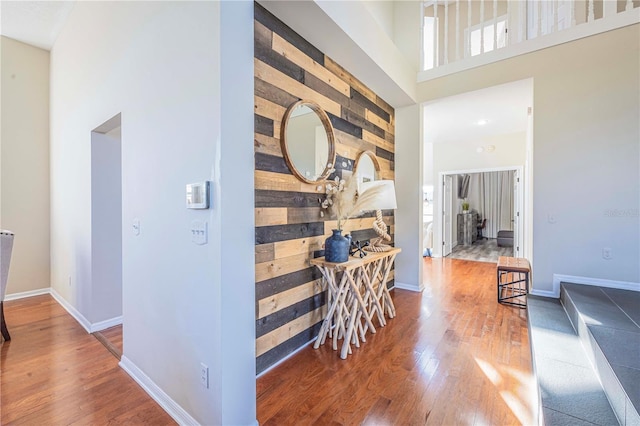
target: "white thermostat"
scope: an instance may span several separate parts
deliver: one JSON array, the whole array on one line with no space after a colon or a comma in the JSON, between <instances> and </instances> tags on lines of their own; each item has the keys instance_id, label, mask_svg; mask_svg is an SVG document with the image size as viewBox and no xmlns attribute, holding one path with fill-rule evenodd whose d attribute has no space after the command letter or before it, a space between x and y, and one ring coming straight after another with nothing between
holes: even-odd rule
<instances>
[{"instance_id":1,"label":"white thermostat","mask_svg":"<svg viewBox=\"0 0 640 426\"><path fill-rule=\"evenodd\" d=\"M205 182L194 183L186 185L186 207L190 209L209 209L210 187L210 181L203 181Z\"/></svg>"}]
</instances>

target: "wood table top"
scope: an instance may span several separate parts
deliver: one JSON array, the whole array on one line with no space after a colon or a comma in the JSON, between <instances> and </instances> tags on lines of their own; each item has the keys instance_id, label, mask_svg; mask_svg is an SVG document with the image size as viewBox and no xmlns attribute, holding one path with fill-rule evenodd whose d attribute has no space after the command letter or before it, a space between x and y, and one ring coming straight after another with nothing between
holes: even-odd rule
<instances>
[{"instance_id":1,"label":"wood table top","mask_svg":"<svg viewBox=\"0 0 640 426\"><path fill-rule=\"evenodd\" d=\"M360 267L376 260L396 254L402 251L400 248L392 248L391 250L384 252L367 252L366 256L362 258L354 256L349 256L349 259L345 262L337 263L327 262L324 257L315 258L310 260L310 264L312 265L328 267L334 267L343 270L348 270Z\"/></svg>"},{"instance_id":2,"label":"wood table top","mask_svg":"<svg viewBox=\"0 0 640 426\"><path fill-rule=\"evenodd\" d=\"M500 256L498 260L497 266L498 270L506 271L519 272L530 272L530 265L527 259L523 258L519 258L511 257Z\"/></svg>"}]
</instances>

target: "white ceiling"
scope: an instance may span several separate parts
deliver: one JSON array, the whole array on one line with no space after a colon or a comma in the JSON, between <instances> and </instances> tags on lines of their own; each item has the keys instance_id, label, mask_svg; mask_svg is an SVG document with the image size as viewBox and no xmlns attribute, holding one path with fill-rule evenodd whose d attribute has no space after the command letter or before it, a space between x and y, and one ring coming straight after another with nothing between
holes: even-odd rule
<instances>
[{"instance_id":1,"label":"white ceiling","mask_svg":"<svg viewBox=\"0 0 640 426\"><path fill-rule=\"evenodd\" d=\"M51 49L76 1L11 1L1 0L0 5L0 34L7 37L41 48L47 50Z\"/></svg>"},{"instance_id":2,"label":"white ceiling","mask_svg":"<svg viewBox=\"0 0 640 426\"><path fill-rule=\"evenodd\" d=\"M532 80L528 79L454 96L435 101L425 105L424 109L425 139L426 143L463 142L472 139L476 140L496 135L523 132L527 131L527 113L528 107L533 106L533 89ZM477 124L479 120L488 120L487 124L481 126Z\"/></svg>"}]
</instances>

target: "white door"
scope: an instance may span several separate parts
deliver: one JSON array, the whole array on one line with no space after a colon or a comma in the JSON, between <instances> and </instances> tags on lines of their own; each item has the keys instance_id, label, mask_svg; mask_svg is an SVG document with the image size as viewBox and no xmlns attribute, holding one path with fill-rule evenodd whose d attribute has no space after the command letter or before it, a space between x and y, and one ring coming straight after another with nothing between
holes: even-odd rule
<instances>
[{"instance_id":1,"label":"white door","mask_svg":"<svg viewBox=\"0 0 640 426\"><path fill-rule=\"evenodd\" d=\"M522 235L522 230L521 226L522 222L521 211L521 201L522 192L521 190L520 173L515 169L513 180L513 206L514 210L513 217L513 245L514 257L522 257L522 250L523 246L521 241Z\"/></svg>"},{"instance_id":2,"label":"white door","mask_svg":"<svg viewBox=\"0 0 640 426\"><path fill-rule=\"evenodd\" d=\"M450 254L452 250L452 198L453 177L450 175L445 175L443 182L444 203L443 204L443 251L442 256L444 257Z\"/></svg>"}]
</instances>

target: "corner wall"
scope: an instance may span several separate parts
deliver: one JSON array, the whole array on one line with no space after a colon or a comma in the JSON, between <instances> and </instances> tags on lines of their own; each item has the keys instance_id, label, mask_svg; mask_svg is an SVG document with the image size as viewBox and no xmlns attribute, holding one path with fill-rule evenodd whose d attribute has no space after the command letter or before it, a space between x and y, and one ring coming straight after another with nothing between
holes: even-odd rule
<instances>
[{"instance_id":1,"label":"corner wall","mask_svg":"<svg viewBox=\"0 0 640 426\"><path fill-rule=\"evenodd\" d=\"M9 297L14 294L48 289L50 281L49 174L49 52L5 37L0 37L1 64L0 125L0 228L14 231L15 237L9 274L7 293Z\"/></svg>"},{"instance_id":2,"label":"corner wall","mask_svg":"<svg viewBox=\"0 0 640 426\"><path fill-rule=\"evenodd\" d=\"M346 177L351 174L356 156L367 149L377 155L381 167L380 178L394 179L394 109L348 72L256 3L255 12L255 195L256 326L257 372L263 371L317 336L325 310L326 302L319 271L308 263L310 258L323 256L322 245L337 223L327 215L321 218L318 186L299 181L286 166L280 146L280 125L287 107L299 99L307 99L319 103L330 117L336 137L336 175ZM372 213L363 217L349 220L346 227L355 240L367 240L376 234L371 228L374 219ZM394 234L394 211L384 211L384 218Z\"/></svg>"}]
</instances>

